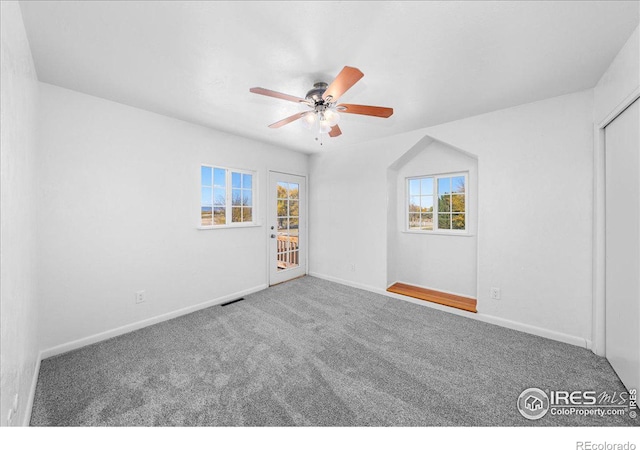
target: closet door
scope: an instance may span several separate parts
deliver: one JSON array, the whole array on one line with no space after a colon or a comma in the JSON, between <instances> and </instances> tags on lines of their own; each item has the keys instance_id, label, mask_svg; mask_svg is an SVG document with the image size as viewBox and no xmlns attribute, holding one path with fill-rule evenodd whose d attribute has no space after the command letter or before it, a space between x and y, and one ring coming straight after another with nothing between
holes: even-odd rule
<instances>
[{"instance_id":1,"label":"closet door","mask_svg":"<svg viewBox=\"0 0 640 450\"><path fill-rule=\"evenodd\" d=\"M606 184L606 357L628 390L640 388L640 158L640 100L636 100L605 128Z\"/></svg>"}]
</instances>

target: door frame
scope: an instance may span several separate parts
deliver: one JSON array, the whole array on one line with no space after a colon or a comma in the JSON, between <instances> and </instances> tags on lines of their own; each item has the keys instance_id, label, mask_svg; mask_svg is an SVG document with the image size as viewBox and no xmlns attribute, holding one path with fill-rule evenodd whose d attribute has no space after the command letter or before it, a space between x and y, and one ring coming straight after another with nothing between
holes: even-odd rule
<instances>
[{"instance_id":1,"label":"door frame","mask_svg":"<svg viewBox=\"0 0 640 450\"><path fill-rule=\"evenodd\" d=\"M304 226L304 231L306 239L306 243L307 247L305 251L304 260L305 266L304 275L308 275L309 271L309 236L308 227L309 219L308 214L309 182L308 175L272 169L267 169L267 177L266 200L267 206L265 209L265 221L266 225L265 229L266 255L266 274L267 286L271 286L271 274L270 270L271 258L271 240L270 236L272 233L270 221L270 214L271 178L272 174L279 174L296 176L304 179L305 187L303 199L304 203L299 211L305 215Z\"/></svg>"},{"instance_id":2,"label":"door frame","mask_svg":"<svg viewBox=\"0 0 640 450\"><path fill-rule=\"evenodd\" d=\"M606 219L606 187L605 164L605 128L619 115L633 103L640 98L640 87L638 87L620 103L598 124L594 125L593 177L594 181L593 200L593 218L592 267L593 271L592 290L592 339L590 343L591 351L600 356L606 356Z\"/></svg>"}]
</instances>

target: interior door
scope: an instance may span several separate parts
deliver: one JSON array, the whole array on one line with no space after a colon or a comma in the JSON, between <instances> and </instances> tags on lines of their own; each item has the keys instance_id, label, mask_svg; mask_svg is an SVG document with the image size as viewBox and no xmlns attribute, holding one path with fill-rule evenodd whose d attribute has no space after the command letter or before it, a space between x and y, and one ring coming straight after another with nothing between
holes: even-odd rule
<instances>
[{"instance_id":1,"label":"interior door","mask_svg":"<svg viewBox=\"0 0 640 450\"><path fill-rule=\"evenodd\" d=\"M269 261L270 285L277 284L306 274L306 251L307 247L306 232L306 181L304 177L276 172L270 172L269 189L269 234L270 252Z\"/></svg>"},{"instance_id":2,"label":"interior door","mask_svg":"<svg viewBox=\"0 0 640 450\"><path fill-rule=\"evenodd\" d=\"M606 357L628 390L640 388L640 184L640 101L637 100L605 128L606 200Z\"/></svg>"}]
</instances>

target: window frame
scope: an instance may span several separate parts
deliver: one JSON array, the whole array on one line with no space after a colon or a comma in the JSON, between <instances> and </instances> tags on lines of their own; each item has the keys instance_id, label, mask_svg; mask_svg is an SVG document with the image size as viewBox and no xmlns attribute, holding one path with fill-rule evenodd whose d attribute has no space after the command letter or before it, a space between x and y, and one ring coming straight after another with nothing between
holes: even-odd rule
<instances>
[{"instance_id":1,"label":"window frame","mask_svg":"<svg viewBox=\"0 0 640 450\"><path fill-rule=\"evenodd\" d=\"M249 169L242 169L205 163L200 163L199 168L198 179L200 204L199 205L198 229L204 230L209 229L243 228L260 226L257 213L258 207L258 171ZM205 187L202 183L202 167L211 168L212 172L211 188L215 196L215 169L225 170L225 224L202 225L202 188ZM251 196L252 196L251 207L252 221L248 222L232 222L233 198L232 173L238 173L242 175L251 175L252 179ZM212 223L214 219L215 202L212 206ZM240 189L245 190L245 188Z\"/></svg>"},{"instance_id":2,"label":"window frame","mask_svg":"<svg viewBox=\"0 0 640 450\"><path fill-rule=\"evenodd\" d=\"M461 172L451 172L435 174L429 174L413 176L409 176L405 178L404 208L404 227L403 232L407 233L441 235L462 236L470 236L469 215L468 211L469 199L469 171L463 171ZM453 229L442 229L438 228L438 201L439 197L438 192L440 179L459 177L463 176L465 181L465 207L464 211L465 217L465 229L461 230ZM410 180L434 178L433 195L433 222L434 226L433 230L410 229L409 213L409 207L411 199L410 190Z\"/></svg>"}]
</instances>

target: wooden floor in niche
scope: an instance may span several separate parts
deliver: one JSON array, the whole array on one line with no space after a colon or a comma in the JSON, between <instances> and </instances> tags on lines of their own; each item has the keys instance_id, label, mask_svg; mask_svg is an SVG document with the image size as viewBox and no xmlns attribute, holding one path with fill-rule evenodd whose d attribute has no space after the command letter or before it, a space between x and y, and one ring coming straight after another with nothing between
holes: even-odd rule
<instances>
[{"instance_id":1,"label":"wooden floor in niche","mask_svg":"<svg viewBox=\"0 0 640 450\"><path fill-rule=\"evenodd\" d=\"M477 300L473 298L465 297L410 285L402 283L395 283L387 288L387 291L390 292L444 305L471 312L476 313Z\"/></svg>"}]
</instances>

